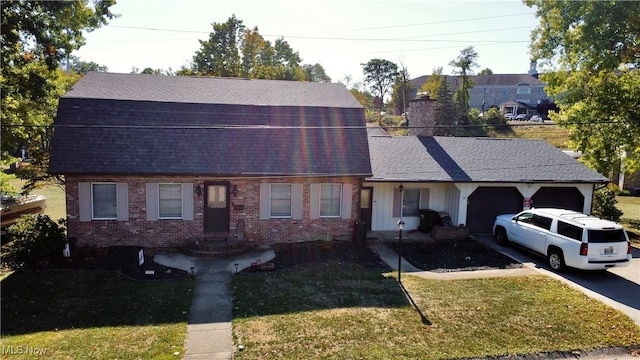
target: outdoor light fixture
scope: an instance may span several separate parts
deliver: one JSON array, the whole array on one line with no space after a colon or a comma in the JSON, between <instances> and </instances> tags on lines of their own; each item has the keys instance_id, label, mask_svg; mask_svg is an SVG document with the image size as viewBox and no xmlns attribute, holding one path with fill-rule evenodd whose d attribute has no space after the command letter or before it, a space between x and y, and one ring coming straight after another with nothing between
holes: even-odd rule
<instances>
[{"instance_id":1,"label":"outdoor light fixture","mask_svg":"<svg viewBox=\"0 0 640 360\"><path fill-rule=\"evenodd\" d=\"M398 219L397 225L399 232L399 236L398 257L398 281L401 282L401 269L402 249L402 234L404 229L405 223L401 218L399 221Z\"/></svg>"},{"instance_id":2,"label":"outdoor light fixture","mask_svg":"<svg viewBox=\"0 0 640 360\"><path fill-rule=\"evenodd\" d=\"M235 197L236 197L238 193L238 189L236 185L233 185L232 192L232 193L234 196Z\"/></svg>"},{"instance_id":3,"label":"outdoor light fixture","mask_svg":"<svg viewBox=\"0 0 640 360\"><path fill-rule=\"evenodd\" d=\"M200 185L197 185L195 190L197 195L200 196L202 195L202 189Z\"/></svg>"}]
</instances>

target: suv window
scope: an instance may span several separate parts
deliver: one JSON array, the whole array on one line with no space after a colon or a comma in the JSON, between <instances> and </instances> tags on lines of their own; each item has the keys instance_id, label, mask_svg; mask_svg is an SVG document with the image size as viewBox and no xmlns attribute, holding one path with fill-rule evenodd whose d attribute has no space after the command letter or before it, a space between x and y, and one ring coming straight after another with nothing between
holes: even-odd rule
<instances>
[{"instance_id":1,"label":"suv window","mask_svg":"<svg viewBox=\"0 0 640 360\"><path fill-rule=\"evenodd\" d=\"M531 220L531 224L538 227L543 228L547 230L550 230L552 221L552 220L553 219L535 214L534 214Z\"/></svg>"},{"instance_id":2,"label":"suv window","mask_svg":"<svg viewBox=\"0 0 640 360\"><path fill-rule=\"evenodd\" d=\"M521 213L516 219L516 220L521 222L530 223L533 215L534 214L526 212L528 213Z\"/></svg>"},{"instance_id":3,"label":"suv window","mask_svg":"<svg viewBox=\"0 0 640 360\"><path fill-rule=\"evenodd\" d=\"M593 243L606 243L621 242L625 242L626 240L623 229L613 229L611 230L588 230L588 242Z\"/></svg>"},{"instance_id":4,"label":"suv window","mask_svg":"<svg viewBox=\"0 0 640 360\"><path fill-rule=\"evenodd\" d=\"M568 237L575 240L582 241L582 228L579 227L571 224L566 223L562 221L558 221L557 228L558 235L559 234Z\"/></svg>"}]
</instances>

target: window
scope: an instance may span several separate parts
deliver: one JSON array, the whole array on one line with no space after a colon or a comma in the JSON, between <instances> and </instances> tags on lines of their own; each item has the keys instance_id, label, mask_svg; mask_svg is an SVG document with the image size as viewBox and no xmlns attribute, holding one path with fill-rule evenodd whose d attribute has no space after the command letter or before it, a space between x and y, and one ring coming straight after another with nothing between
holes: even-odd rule
<instances>
[{"instance_id":1,"label":"window","mask_svg":"<svg viewBox=\"0 0 640 360\"><path fill-rule=\"evenodd\" d=\"M552 220L553 219L535 214L534 214L532 218L531 224L538 227L548 230L550 230L552 221Z\"/></svg>"},{"instance_id":2,"label":"window","mask_svg":"<svg viewBox=\"0 0 640 360\"><path fill-rule=\"evenodd\" d=\"M565 236L578 241L582 241L582 228L571 224L566 223L562 221L558 221L557 226L557 230L558 234Z\"/></svg>"},{"instance_id":3,"label":"window","mask_svg":"<svg viewBox=\"0 0 640 360\"><path fill-rule=\"evenodd\" d=\"M209 185L207 192L207 207L213 209L225 209L227 206L227 201L226 197L227 191L227 185Z\"/></svg>"},{"instance_id":4,"label":"window","mask_svg":"<svg viewBox=\"0 0 640 360\"><path fill-rule=\"evenodd\" d=\"M341 206L342 184L321 184L320 189L320 217L341 217Z\"/></svg>"},{"instance_id":5,"label":"window","mask_svg":"<svg viewBox=\"0 0 640 360\"><path fill-rule=\"evenodd\" d=\"M533 214L531 213L526 212L521 214L516 218L516 221L528 223L531 223L532 218Z\"/></svg>"},{"instance_id":6,"label":"window","mask_svg":"<svg viewBox=\"0 0 640 360\"><path fill-rule=\"evenodd\" d=\"M117 190L116 183L93 183L91 188L92 192L91 199L92 197L92 219L117 219Z\"/></svg>"},{"instance_id":7,"label":"window","mask_svg":"<svg viewBox=\"0 0 640 360\"><path fill-rule=\"evenodd\" d=\"M270 199L270 216L273 218L288 218L292 217L292 190L290 184L271 184Z\"/></svg>"},{"instance_id":8,"label":"window","mask_svg":"<svg viewBox=\"0 0 640 360\"><path fill-rule=\"evenodd\" d=\"M610 229L605 230L588 230L588 242L593 243L608 243L623 242L627 241L626 237L625 237L623 229Z\"/></svg>"},{"instance_id":9,"label":"window","mask_svg":"<svg viewBox=\"0 0 640 360\"><path fill-rule=\"evenodd\" d=\"M518 93L516 94L531 94L531 88L529 87L518 87L516 92Z\"/></svg>"},{"instance_id":10,"label":"window","mask_svg":"<svg viewBox=\"0 0 640 360\"><path fill-rule=\"evenodd\" d=\"M403 193L402 216L419 216L420 196L420 189L404 189Z\"/></svg>"},{"instance_id":11,"label":"window","mask_svg":"<svg viewBox=\"0 0 640 360\"><path fill-rule=\"evenodd\" d=\"M158 184L158 205L159 207L158 218L163 219L182 219L182 184Z\"/></svg>"}]
</instances>

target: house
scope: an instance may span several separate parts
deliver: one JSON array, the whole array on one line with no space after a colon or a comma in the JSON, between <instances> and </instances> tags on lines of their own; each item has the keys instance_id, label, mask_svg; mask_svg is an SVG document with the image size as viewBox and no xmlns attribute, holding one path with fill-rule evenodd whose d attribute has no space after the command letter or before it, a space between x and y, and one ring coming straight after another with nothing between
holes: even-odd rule
<instances>
[{"instance_id":1,"label":"house","mask_svg":"<svg viewBox=\"0 0 640 360\"><path fill-rule=\"evenodd\" d=\"M91 72L86 75L60 100L53 137L49 172L65 176L68 235L82 245L99 247L131 245L159 248L181 246L194 239L216 238L251 241L256 245L292 241L350 238L358 215L361 184L371 173L363 108L342 84L199 77L191 77Z\"/></svg>"},{"instance_id":2,"label":"house","mask_svg":"<svg viewBox=\"0 0 640 360\"><path fill-rule=\"evenodd\" d=\"M372 231L396 230L396 222L402 217L408 230L416 229L420 226L419 209L430 209L448 213L454 225L464 225L472 232L490 232L496 215L508 213L515 213L531 207L558 207L590 213L594 186L607 183L607 178L589 169L543 140L457 137L405 136L369 136L369 143L373 175L363 183L363 221L369 223Z\"/></svg>"},{"instance_id":3,"label":"house","mask_svg":"<svg viewBox=\"0 0 640 360\"><path fill-rule=\"evenodd\" d=\"M469 92L469 106L483 112L492 107L498 108L503 113L517 113L531 114L535 113L537 105L547 102L553 102L552 98L547 95L543 87L547 85L540 80L534 63L532 63L529 72L525 74L488 74L472 76L473 86ZM428 80L430 75L426 75L411 80L413 96L414 98L418 91ZM449 76L445 75L453 92L462 85L462 78L458 76Z\"/></svg>"}]
</instances>

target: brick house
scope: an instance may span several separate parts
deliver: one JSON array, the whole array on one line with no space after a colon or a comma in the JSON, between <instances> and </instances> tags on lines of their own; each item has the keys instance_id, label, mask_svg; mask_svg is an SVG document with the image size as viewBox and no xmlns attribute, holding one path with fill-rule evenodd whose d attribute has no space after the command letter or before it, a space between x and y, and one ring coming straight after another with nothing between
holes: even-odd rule
<instances>
[{"instance_id":1,"label":"brick house","mask_svg":"<svg viewBox=\"0 0 640 360\"><path fill-rule=\"evenodd\" d=\"M53 137L49 173L65 175L68 235L79 244L99 247L130 245L158 248L182 246L191 239L216 238L249 240L258 245L279 242L350 238L359 209L360 188L364 178L371 175L364 109L342 84L107 73L92 72L86 75L60 100Z\"/></svg>"}]
</instances>

